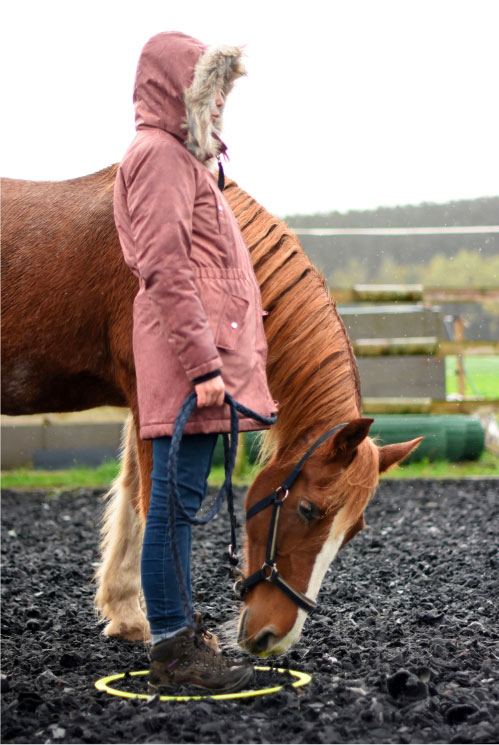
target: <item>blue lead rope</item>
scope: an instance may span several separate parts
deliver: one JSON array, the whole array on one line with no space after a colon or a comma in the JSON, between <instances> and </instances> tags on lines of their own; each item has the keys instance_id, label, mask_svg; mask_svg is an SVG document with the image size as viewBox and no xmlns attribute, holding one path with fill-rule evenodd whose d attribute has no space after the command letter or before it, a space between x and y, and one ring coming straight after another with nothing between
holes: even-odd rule
<instances>
[{"instance_id":1,"label":"blue lead rope","mask_svg":"<svg viewBox=\"0 0 499 745\"><path fill-rule=\"evenodd\" d=\"M167 464L168 496L168 527L172 554L182 601L188 625L194 626L192 603L181 564L176 540L175 521L177 511L188 522L194 525L206 524L217 514L226 496L231 525L231 542L229 559L233 565L237 564L236 549L236 521L233 502L232 478L237 452L239 428L238 412L244 416L266 425L273 425L277 419L276 414L265 418L236 401L226 391L225 402L230 406L230 419L231 423L230 436L223 433L225 479L208 516L204 518L193 518L188 515L181 504L177 481L179 448L186 424L197 405L197 394L193 390L182 404L175 420Z\"/></svg>"}]
</instances>

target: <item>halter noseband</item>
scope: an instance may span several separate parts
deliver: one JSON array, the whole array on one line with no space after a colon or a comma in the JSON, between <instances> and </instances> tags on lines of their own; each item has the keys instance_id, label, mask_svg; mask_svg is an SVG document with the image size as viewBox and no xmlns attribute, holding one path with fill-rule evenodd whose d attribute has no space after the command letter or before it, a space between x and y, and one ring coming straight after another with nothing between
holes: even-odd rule
<instances>
[{"instance_id":1,"label":"halter noseband","mask_svg":"<svg viewBox=\"0 0 499 745\"><path fill-rule=\"evenodd\" d=\"M238 599L242 599L247 591L262 581L267 581L277 586L299 607L308 613L316 607L316 602L294 588L279 574L275 562L277 551L277 535L281 508L288 495L290 490L298 478L306 461L320 445L348 424L342 423L330 429L313 444L277 489L273 492L260 500L246 512L246 521L269 506L273 505L272 514L269 529L265 559L261 568L245 579L239 578L234 585L234 591Z\"/></svg>"}]
</instances>

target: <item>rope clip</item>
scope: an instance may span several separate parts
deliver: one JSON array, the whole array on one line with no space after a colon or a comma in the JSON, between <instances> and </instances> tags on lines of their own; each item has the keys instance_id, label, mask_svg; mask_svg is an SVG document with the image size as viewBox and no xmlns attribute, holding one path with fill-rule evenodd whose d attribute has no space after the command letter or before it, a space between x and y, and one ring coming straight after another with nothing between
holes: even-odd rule
<instances>
[{"instance_id":1,"label":"rope clip","mask_svg":"<svg viewBox=\"0 0 499 745\"><path fill-rule=\"evenodd\" d=\"M236 553L234 552L232 544L229 544L226 553L226 555L230 563L235 567L237 566L239 562L239 558L238 558Z\"/></svg>"}]
</instances>

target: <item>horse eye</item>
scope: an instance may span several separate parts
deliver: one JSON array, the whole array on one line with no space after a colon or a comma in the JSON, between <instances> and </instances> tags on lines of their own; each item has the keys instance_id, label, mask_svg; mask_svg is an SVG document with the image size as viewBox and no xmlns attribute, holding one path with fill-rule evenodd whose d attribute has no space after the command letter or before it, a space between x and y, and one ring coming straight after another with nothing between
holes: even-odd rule
<instances>
[{"instance_id":1,"label":"horse eye","mask_svg":"<svg viewBox=\"0 0 499 745\"><path fill-rule=\"evenodd\" d=\"M310 522L319 518L323 516L319 508L313 503L305 499L300 499L298 507L299 512L301 516Z\"/></svg>"}]
</instances>

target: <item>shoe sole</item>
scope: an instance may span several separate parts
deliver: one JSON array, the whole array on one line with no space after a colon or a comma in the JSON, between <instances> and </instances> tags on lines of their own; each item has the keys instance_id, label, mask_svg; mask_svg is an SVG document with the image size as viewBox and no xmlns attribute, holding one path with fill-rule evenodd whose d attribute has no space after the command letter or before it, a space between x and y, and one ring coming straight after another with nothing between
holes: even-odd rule
<instances>
[{"instance_id":1,"label":"shoe sole","mask_svg":"<svg viewBox=\"0 0 499 745\"><path fill-rule=\"evenodd\" d=\"M205 694L211 694L215 695L236 692L244 688L253 676L254 672L253 668L250 668L245 676L233 685L222 688L215 689L194 684L181 684L190 688L188 689L195 689ZM188 694L178 693L178 689L164 686L156 686L148 682L148 692L152 695L158 694L173 695L190 695Z\"/></svg>"}]
</instances>

